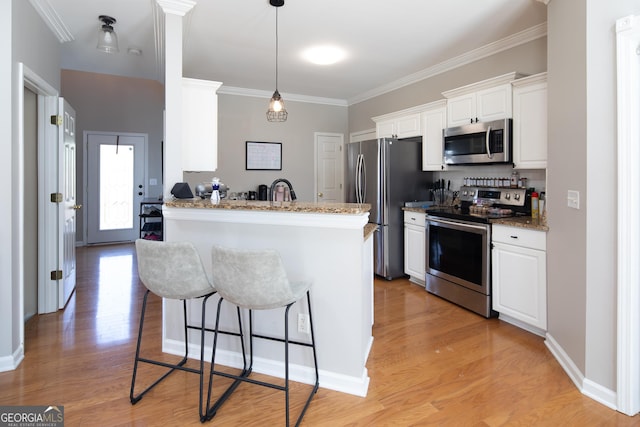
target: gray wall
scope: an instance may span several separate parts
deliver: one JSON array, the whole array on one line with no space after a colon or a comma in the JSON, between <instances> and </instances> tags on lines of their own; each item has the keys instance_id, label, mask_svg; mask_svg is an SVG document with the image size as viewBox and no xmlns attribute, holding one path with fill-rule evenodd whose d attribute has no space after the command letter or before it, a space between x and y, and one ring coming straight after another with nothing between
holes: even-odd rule
<instances>
[{"instance_id":1,"label":"gray wall","mask_svg":"<svg viewBox=\"0 0 640 427\"><path fill-rule=\"evenodd\" d=\"M432 77L371 99L349 106L349 131L353 132L366 130L375 127L372 117L396 111L437 100L443 99L442 92L493 77L515 71L529 75L535 74L546 71L546 38L541 38L530 42Z\"/></svg>"},{"instance_id":2,"label":"gray wall","mask_svg":"<svg viewBox=\"0 0 640 427\"><path fill-rule=\"evenodd\" d=\"M146 166L149 179L155 178L159 184L151 187L147 181L146 193L147 197L156 197L162 194L161 150L163 137L164 86L157 81L100 74L69 70L63 70L61 74L62 95L76 111L77 177L78 202L86 207L83 177L83 158L85 150L83 137L85 131L148 133L147 162ZM84 241L84 233L80 232L86 228L81 214L77 216L77 241Z\"/></svg>"},{"instance_id":3,"label":"gray wall","mask_svg":"<svg viewBox=\"0 0 640 427\"><path fill-rule=\"evenodd\" d=\"M20 252L19 239L21 231L19 209L23 194L19 193L20 171L21 167L17 142L22 125L19 119L18 98L24 89L17 84L17 63L21 62L55 88L59 88L60 72L59 68L60 44L37 14L29 2L21 0L0 2L0 111L0 131L3 156L0 157L0 179L4 187L10 191L9 202L0 206L0 220L4 225L0 234L0 281L0 340L0 360L4 364L12 363L17 351L23 343L20 339L20 330L24 319L21 318L20 300L23 266L17 263L15 255Z\"/></svg>"},{"instance_id":4,"label":"gray wall","mask_svg":"<svg viewBox=\"0 0 640 427\"><path fill-rule=\"evenodd\" d=\"M548 12L549 162L548 166L549 228L547 253L563 255L548 257L549 334L556 340L586 378L606 388L616 391L616 233L617 229L616 214L616 67L615 20L625 16L640 13L640 4L635 0L613 0L607 2L567 0L550 2ZM567 189L581 192L581 210L570 209L566 206Z\"/></svg>"},{"instance_id":5,"label":"gray wall","mask_svg":"<svg viewBox=\"0 0 640 427\"><path fill-rule=\"evenodd\" d=\"M219 102L218 135L218 169L214 172L185 173L185 179L192 187L202 182L210 182L213 176L219 177L233 192L255 190L259 184L270 185L273 180L280 177L288 179L292 184L299 201L314 201L314 132L329 132L345 134L345 141L348 141L347 107L334 106L291 101L285 100L288 113L288 121L281 123L271 123L266 121L267 99L243 96L220 94L218 98ZM245 141L282 142L282 171L246 171L245 166Z\"/></svg>"}]
</instances>

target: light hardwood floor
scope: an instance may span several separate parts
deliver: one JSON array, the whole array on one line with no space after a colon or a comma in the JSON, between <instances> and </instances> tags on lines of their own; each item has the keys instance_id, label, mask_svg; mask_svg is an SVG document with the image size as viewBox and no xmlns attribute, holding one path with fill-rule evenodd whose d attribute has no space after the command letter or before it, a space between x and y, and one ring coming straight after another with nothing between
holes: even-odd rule
<instances>
[{"instance_id":1,"label":"light hardwood floor","mask_svg":"<svg viewBox=\"0 0 640 427\"><path fill-rule=\"evenodd\" d=\"M622 415L582 395L575 387L546 348L541 338L495 319L487 320L431 295L406 280L384 281L376 280L374 342L367 364L371 380L367 398L362 398L320 388L301 424L307 426L427 426L639 426L640 418ZM128 400L130 379L143 286L138 282L133 245L124 245L78 248L77 289L67 308L62 312L38 316L27 323L25 333L25 359L16 371L0 373L0 405L64 405L66 426L177 426L200 425L197 413L198 376L182 372L175 373L133 407ZM267 426L284 424L282 393L243 383L209 424L224 426ZM159 353L160 302L155 299L149 310L155 313L146 326L157 331L154 340L147 341L147 351ZM292 417L296 417L300 402L293 397ZM297 384L293 392L307 390L307 385Z\"/></svg>"}]
</instances>

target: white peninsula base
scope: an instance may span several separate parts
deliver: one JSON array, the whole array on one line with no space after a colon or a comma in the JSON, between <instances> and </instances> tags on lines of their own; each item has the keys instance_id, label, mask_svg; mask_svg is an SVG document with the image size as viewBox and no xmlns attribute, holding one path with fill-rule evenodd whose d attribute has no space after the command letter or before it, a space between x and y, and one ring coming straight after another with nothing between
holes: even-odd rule
<instances>
[{"instance_id":1,"label":"white peninsula base","mask_svg":"<svg viewBox=\"0 0 640 427\"><path fill-rule=\"evenodd\" d=\"M372 344L373 302L373 238L363 235L363 230L368 221L368 210L355 213L324 213L277 210L262 211L237 207L224 209L208 209L200 207L177 207L169 203L163 207L165 226L165 241L190 241L197 247L207 271L211 273L211 245L258 249L273 248L280 252L290 280L312 280L311 296L321 387L365 397L370 382L365 364ZM284 377L284 352L281 344L256 340L254 350L254 371L278 377ZM179 355L184 347L181 328L181 307L179 302L165 300L163 323L163 351ZM314 381L312 352L308 349L292 346L290 350L291 371L291 380L310 384ZM254 311L254 329L257 333L282 335L284 310ZM215 361L227 366L242 367L241 350L235 339L223 335ZM308 335L297 330L298 313L307 313L307 308L304 300L293 305L290 311L290 337L295 340L308 341ZM232 329L237 325L231 305L222 305L229 311L223 312L223 327ZM207 326L213 326L218 298L214 295L207 304ZM195 333L189 337L190 357L199 358L199 339ZM193 303L190 307L194 322L200 318L200 303ZM211 342L207 341L205 354L211 354Z\"/></svg>"}]
</instances>

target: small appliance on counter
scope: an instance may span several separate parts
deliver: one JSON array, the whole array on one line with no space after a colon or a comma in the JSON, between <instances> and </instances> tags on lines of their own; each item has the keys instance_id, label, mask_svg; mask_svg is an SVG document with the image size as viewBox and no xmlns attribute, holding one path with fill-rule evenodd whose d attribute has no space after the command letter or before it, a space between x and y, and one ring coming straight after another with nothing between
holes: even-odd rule
<instances>
[{"instance_id":1,"label":"small appliance on counter","mask_svg":"<svg viewBox=\"0 0 640 427\"><path fill-rule=\"evenodd\" d=\"M258 192L257 199L261 201L267 201L268 199L268 186L264 184L262 184L258 186Z\"/></svg>"}]
</instances>

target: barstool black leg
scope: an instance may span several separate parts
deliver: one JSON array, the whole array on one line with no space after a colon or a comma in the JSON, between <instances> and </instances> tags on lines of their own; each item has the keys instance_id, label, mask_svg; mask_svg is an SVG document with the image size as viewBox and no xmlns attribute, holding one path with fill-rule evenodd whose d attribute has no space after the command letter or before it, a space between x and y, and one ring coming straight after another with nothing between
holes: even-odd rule
<instances>
[{"instance_id":1,"label":"barstool black leg","mask_svg":"<svg viewBox=\"0 0 640 427\"><path fill-rule=\"evenodd\" d=\"M130 400L132 404L135 404L142 399L143 396L163 380L175 370L181 368L186 362L188 358L188 341L185 345L185 353L182 360L174 365L147 359L140 357L140 349L141 345L143 328L148 298L151 291L147 290L144 295L139 328L135 359L130 392ZM134 395L134 392L138 363L143 362L165 367L169 368L169 370L149 386L137 395ZM187 341L186 306L186 301L183 300L183 316L185 327L185 341Z\"/></svg>"}]
</instances>

